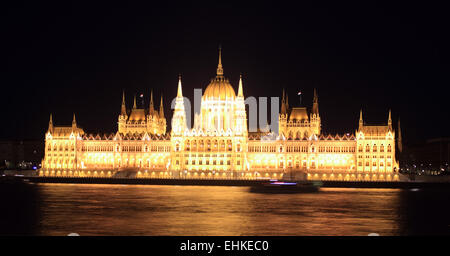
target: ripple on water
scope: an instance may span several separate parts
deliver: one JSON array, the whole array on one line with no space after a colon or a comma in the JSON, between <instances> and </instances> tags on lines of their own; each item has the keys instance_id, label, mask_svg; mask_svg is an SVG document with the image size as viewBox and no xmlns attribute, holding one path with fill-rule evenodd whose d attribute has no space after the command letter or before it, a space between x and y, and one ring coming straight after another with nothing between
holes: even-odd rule
<instances>
[{"instance_id":1,"label":"ripple on water","mask_svg":"<svg viewBox=\"0 0 450 256\"><path fill-rule=\"evenodd\" d=\"M324 188L319 193L301 194L262 194L250 193L246 187L198 186L132 186L110 185L36 184L34 188L36 207L27 216L33 227L32 234L53 235L66 235L73 232L82 235L366 235L373 232L382 235L426 234L450 234L448 223L449 210L443 204L448 205L450 191L432 193L425 190L415 191L395 189L340 189ZM422 209L428 209L435 214L430 214ZM418 224L417 219L423 220Z\"/></svg>"}]
</instances>

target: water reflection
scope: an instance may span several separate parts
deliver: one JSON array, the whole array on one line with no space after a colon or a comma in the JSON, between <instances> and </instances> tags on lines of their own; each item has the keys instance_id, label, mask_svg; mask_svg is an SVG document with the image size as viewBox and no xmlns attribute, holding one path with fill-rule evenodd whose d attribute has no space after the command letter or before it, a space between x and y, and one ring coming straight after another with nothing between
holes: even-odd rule
<instances>
[{"instance_id":1,"label":"water reflection","mask_svg":"<svg viewBox=\"0 0 450 256\"><path fill-rule=\"evenodd\" d=\"M52 184L30 184L21 189L15 188L15 194L11 194L11 188L6 189L12 197L7 199L10 206L6 208L2 198L1 234L66 235L70 233L77 233L81 235L365 235L376 233L383 235L445 234L450 234L448 222L449 211L447 207L450 197L449 191L421 190L417 191L394 189L345 189L323 188L320 193L302 194L263 194L249 193L247 187L178 186L90 185Z\"/></svg>"}]
</instances>

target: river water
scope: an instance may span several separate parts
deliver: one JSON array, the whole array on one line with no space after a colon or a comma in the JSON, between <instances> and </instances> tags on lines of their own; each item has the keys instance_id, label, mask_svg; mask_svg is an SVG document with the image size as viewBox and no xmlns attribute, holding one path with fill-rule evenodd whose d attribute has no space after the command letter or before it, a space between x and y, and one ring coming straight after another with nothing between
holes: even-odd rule
<instances>
[{"instance_id":1,"label":"river water","mask_svg":"<svg viewBox=\"0 0 450 256\"><path fill-rule=\"evenodd\" d=\"M80 235L271 235L358 235L365 236L372 232L381 235L450 235L450 189L376 189L322 188L319 193L297 194L265 194L249 193L249 187L117 185L65 184L27 184L18 186L1 186L0 235L65 235L76 232Z\"/></svg>"}]
</instances>

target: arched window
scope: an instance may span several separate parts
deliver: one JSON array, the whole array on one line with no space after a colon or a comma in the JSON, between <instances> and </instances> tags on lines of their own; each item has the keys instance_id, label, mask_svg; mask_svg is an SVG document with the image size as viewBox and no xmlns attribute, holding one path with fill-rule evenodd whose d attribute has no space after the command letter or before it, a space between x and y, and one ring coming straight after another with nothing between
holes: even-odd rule
<instances>
[{"instance_id":1,"label":"arched window","mask_svg":"<svg viewBox=\"0 0 450 256\"><path fill-rule=\"evenodd\" d=\"M373 145L373 152L377 152L377 146L375 145Z\"/></svg>"},{"instance_id":2,"label":"arched window","mask_svg":"<svg viewBox=\"0 0 450 256\"><path fill-rule=\"evenodd\" d=\"M391 153L390 152L392 151L391 146L389 143L387 150L387 152Z\"/></svg>"},{"instance_id":3,"label":"arched window","mask_svg":"<svg viewBox=\"0 0 450 256\"><path fill-rule=\"evenodd\" d=\"M370 147L368 143L366 146L366 152L370 152Z\"/></svg>"}]
</instances>

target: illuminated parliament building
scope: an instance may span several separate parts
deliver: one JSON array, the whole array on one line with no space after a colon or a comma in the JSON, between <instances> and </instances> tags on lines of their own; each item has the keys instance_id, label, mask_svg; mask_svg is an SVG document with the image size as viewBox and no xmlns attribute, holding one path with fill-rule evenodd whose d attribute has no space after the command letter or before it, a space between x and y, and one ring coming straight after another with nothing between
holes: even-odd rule
<instances>
[{"instance_id":1,"label":"illuminated parliament building","mask_svg":"<svg viewBox=\"0 0 450 256\"><path fill-rule=\"evenodd\" d=\"M188 128L181 80L180 76L171 124L172 130L168 132L161 96L159 110L155 109L152 92L148 107L138 109L135 96L133 107L128 109L123 95L117 132L110 134L88 134L78 126L74 114L71 126L54 126L51 114L48 129L45 135L45 155L39 171L39 176L76 177L118 177L125 172L130 173L136 178L181 178L204 179L260 179L265 178L280 179L299 175L310 180L363 181L394 181L399 179L398 166L395 156L395 135L389 110L387 125L365 125L361 110L359 120L359 127L355 132L341 135L324 135L321 130L321 120L317 93L314 90L313 105L309 112L306 107L289 107L288 96L283 92L278 122L278 135L273 139L267 139L267 132L248 132L242 76L239 81L237 93L223 73L220 50L216 77L212 79L201 98L200 113L194 114L194 124L192 128Z\"/></svg>"}]
</instances>

